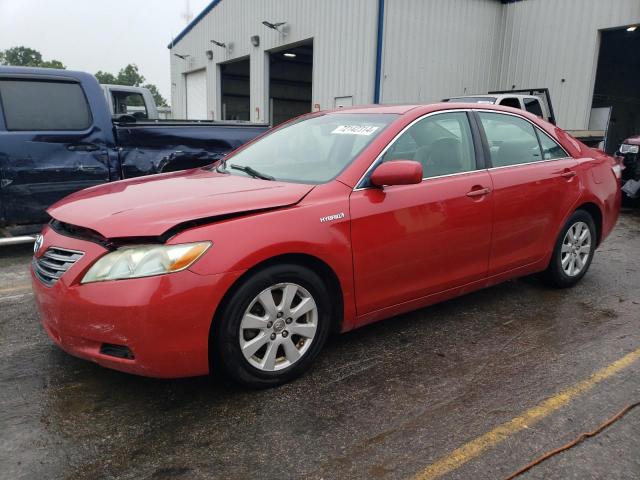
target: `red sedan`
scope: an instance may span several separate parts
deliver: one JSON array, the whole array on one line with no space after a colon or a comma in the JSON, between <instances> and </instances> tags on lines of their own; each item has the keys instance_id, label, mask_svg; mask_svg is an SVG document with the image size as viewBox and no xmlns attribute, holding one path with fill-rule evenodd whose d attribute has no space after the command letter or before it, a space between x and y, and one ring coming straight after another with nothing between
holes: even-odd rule
<instances>
[{"instance_id":1,"label":"red sedan","mask_svg":"<svg viewBox=\"0 0 640 480\"><path fill-rule=\"evenodd\" d=\"M270 386L292 379L309 368L332 330L342 332L514 278L537 273L553 287L571 287L586 274L596 249L613 228L620 208L619 167L611 157L589 148L552 125L526 112L499 106L448 103L422 106L379 106L310 114L280 126L210 167L96 186L70 196L49 209L52 220L38 240L32 267L35 296L46 332L67 352L117 370L154 377L178 377L206 374L216 365L236 380L249 386Z\"/></svg>"}]
</instances>

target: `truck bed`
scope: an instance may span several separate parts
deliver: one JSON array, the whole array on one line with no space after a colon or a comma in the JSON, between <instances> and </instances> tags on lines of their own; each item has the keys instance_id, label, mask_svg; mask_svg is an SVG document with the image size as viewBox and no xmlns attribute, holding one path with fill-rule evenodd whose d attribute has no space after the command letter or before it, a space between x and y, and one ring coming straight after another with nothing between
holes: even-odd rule
<instances>
[{"instance_id":1,"label":"truck bed","mask_svg":"<svg viewBox=\"0 0 640 480\"><path fill-rule=\"evenodd\" d=\"M122 177L126 178L198 167L209 164L250 140L263 133L268 129L268 125L231 122L158 120L156 121L138 121L134 123L114 122L118 145L120 146L120 154Z\"/></svg>"}]
</instances>

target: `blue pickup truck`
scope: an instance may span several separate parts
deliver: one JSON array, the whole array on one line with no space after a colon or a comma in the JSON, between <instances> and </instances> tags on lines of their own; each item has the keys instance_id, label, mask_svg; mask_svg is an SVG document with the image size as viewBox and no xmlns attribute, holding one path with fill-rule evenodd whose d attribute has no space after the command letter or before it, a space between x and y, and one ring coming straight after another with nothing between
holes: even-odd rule
<instances>
[{"instance_id":1,"label":"blue pickup truck","mask_svg":"<svg viewBox=\"0 0 640 480\"><path fill-rule=\"evenodd\" d=\"M95 77L86 73L63 70L11 67L0 67L0 245L28 239L48 221L46 208L63 197L78 190L99 184L139 176L198 167L208 164L267 130L268 126L264 125L204 121L140 120L132 116L122 115L112 118L102 90Z\"/></svg>"}]
</instances>

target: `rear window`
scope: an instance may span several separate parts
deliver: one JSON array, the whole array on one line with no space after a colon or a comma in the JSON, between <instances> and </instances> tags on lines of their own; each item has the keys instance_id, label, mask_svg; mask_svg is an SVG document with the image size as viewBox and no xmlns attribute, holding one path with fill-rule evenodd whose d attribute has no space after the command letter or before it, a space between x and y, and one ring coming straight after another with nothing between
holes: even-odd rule
<instances>
[{"instance_id":1,"label":"rear window","mask_svg":"<svg viewBox=\"0 0 640 480\"><path fill-rule=\"evenodd\" d=\"M86 98L80 84L69 82L21 80L0 80L0 100L7 130L22 131L83 130L88 128L91 124L91 114Z\"/></svg>"},{"instance_id":2,"label":"rear window","mask_svg":"<svg viewBox=\"0 0 640 480\"><path fill-rule=\"evenodd\" d=\"M543 114L540 102L536 99L532 98L525 98L524 101L525 109L529 112L540 117L543 117Z\"/></svg>"}]
</instances>

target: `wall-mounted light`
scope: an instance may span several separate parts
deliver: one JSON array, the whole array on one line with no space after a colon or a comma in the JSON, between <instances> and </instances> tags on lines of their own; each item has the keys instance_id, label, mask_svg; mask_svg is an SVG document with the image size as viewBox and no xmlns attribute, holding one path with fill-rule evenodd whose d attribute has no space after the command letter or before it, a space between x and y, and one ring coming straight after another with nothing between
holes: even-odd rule
<instances>
[{"instance_id":1,"label":"wall-mounted light","mask_svg":"<svg viewBox=\"0 0 640 480\"><path fill-rule=\"evenodd\" d=\"M206 50L206 52L205 53L208 60L212 60L213 58L213 51L211 50Z\"/></svg>"},{"instance_id":2,"label":"wall-mounted light","mask_svg":"<svg viewBox=\"0 0 640 480\"><path fill-rule=\"evenodd\" d=\"M638 27L636 24L635 26L631 26L626 29L629 32L634 32Z\"/></svg>"},{"instance_id":3,"label":"wall-mounted light","mask_svg":"<svg viewBox=\"0 0 640 480\"><path fill-rule=\"evenodd\" d=\"M286 26L287 22L275 22L273 23L268 21L264 21L261 23L265 26L269 28L277 31L283 35L286 35L285 24Z\"/></svg>"},{"instance_id":4,"label":"wall-mounted light","mask_svg":"<svg viewBox=\"0 0 640 480\"><path fill-rule=\"evenodd\" d=\"M257 35L255 35L250 37L251 44L255 47L258 47L260 44L260 37Z\"/></svg>"},{"instance_id":5,"label":"wall-mounted light","mask_svg":"<svg viewBox=\"0 0 640 480\"><path fill-rule=\"evenodd\" d=\"M297 55L295 53L287 52L288 53L284 53L283 56L289 58L295 58Z\"/></svg>"},{"instance_id":6,"label":"wall-mounted light","mask_svg":"<svg viewBox=\"0 0 640 480\"><path fill-rule=\"evenodd\" d=\"M180 54L174 53L175 56L181 59L185 60L191 56L188 54Z\"/></svg>"},{"instance_id":7,"label":"wall-mounted light","mask_svg":"<svg viewBox=\"0 0 640 480\"><path fill-rule=\"evenodd\" d=\"M226 48L227 45L225 43L214 40L210 40L210 42L219 47Z\"/></svg>"}]
</instances>

